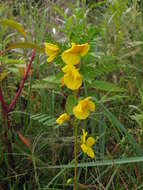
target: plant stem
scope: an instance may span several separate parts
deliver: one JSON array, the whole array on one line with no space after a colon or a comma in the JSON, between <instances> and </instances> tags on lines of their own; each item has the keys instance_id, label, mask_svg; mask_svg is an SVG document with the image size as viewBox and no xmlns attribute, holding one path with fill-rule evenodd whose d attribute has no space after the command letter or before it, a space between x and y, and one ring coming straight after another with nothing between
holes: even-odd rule
<instances>
[{"instance_id":1,"label":"plant stem","mask_svg":"<svg viewBox=\"0 0 143 190\"><path fill-rule=\"evenodd\" d=\"M78 123L74 124L74 159L75 163L74 172L74 190L77 190L77 124Z\"/></svg>"},{"instance_id":2,"label":"plant stem","mask_svg":"<svg viewBox=\"0 0 143 190\"><path fill-rule=\"evenodd\" d=\"M20 95L24 86L24 84L28 76L28 74L30 70L31 66L35 56L35 50L33 50L30 61L27 67L26 71L22 80L20 84L20 86L17 93L16 94L14 98L8 108L7 113L9 113L16 103L18 99L18 98Z\"/></svg>"},{"instance_id":3,"label":"plant stem","mask_svg":"<svg viewBox=\"0 0 143 190\"><path fill-rule=\"evenodd\" d=\"M14 160L12 154L12 146L11 142L8 137L8 129L10 129L10 121L8 115L8 114L16 103L18 99L18 98L20 95L24 86L24 84L28 76L28 74L30 70L31 66L35 56L35 50L33 50L30 61L28 65L24 76L20 84L20 86L17 93L16 94L10 105L9 104L8 110L6 104L7 103L5 103L1 87L0 88L0 101L2 109L3 118L5 123L4 132L4 141L7 148L8 157L8 161L12 169L13 167L14 169ZM0 56L3 55L1 51L0 53Z\"/></svg>"},{"instance_id":4,"label":"plant stem","mask_svg":"<svg viewBox=\"0 0 143 190\"><path fill-rule=\"evenodd\" d=\"M41 189L38 177L36 166L36 160L34 159L36 159L34 155L32 154L33 165L34 169L35 179L37 186L38 190L40 190Z\"/></svg>"},{"instance_id":5,"label":"plant stem","mask_svg":"<svg viewBox=\"0 0 143 190\"><path fill-rule=\"evenodd\" d=\"M9 137L9 132L8 134L10 127L10 122L8 116L6 117L4 117L4 128L3 126L4 132L4 142L6 149L8 156L7 154L9 169L9 173L10 171L10 170L15 168L15 164L12 152L12 146L11 137Z\"/></svg>"},{"instance_id":6,"label":"plant stem","mask_svg":"<svg viewBox=\"0 0 143 190\"><path fill-rule=\"evenodd\" d=\"M8 129L10 128L10 122L7 112L8 114L7 110L6 103L5 103L2 91L1 86L0 89L0 99L2 110L2 112L4 120L6 120L7 121Z\"/></svg>"}]
</instances>

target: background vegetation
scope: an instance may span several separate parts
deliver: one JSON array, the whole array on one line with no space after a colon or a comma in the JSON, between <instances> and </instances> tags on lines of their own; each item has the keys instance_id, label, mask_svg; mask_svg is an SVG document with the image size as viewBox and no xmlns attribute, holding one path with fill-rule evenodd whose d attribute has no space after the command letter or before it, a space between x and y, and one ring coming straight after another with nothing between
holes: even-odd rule
<instances>
[{"instance_id":1,"label":"background vegetation","mask_svg":"<svg viewBox=\"0 0 143 190\"><path fill-rule=\"evenodd\" d=\"M90 45L90 50L81 67L81 71L84 78L84 82L80 94L82 96L93 96L96 105L96 109L95 113L91 114L90 119L85 122L78 128L79 136L78 141L80 141L81 129L86 126L89 132L96 140L94 148L96 159L92 160L82 153L79 146L78 151L78 189L91 189L103 190L108 189L119 190L137 190L143 188L143 167L142 169L143 153L143 70L143 5L142 1L132 0L107 0L103 1L87 0L64 0L41 0L21 1L16 0L14 1L4 1L0 3L0 49L1 53L0 62L0 82L6 104L9 105L13 97L17 91L22 77L20 71L21 68L28 63L31 56L32 49L36 47L36 56L32 65L32 73L27 80L22 93L16 105L9 114L9 118L11 122L11 128L7 132L8 137L5 139L6 129L6 123L1 113L0 122L0 190L34 190L32 189L54 190L73 189L73 180L72 182L74 168L73 155L73 129L69 125L62 126L58 126L55 121L58 116L66 110L70 111L72 103L72 98L68 97L69 91L65 88L60 88L60 78L62 74L60 69L63 65L60 57L50 64L46 63L46 56L44 52L44 42L57 44L62 51L70 47L71 42L82 44L88 42ZM4 22L6 18L20 23L26 33L26 35L14 25ZM7 149L11 146L11 150Z\"/></svg>"}]
</instances>

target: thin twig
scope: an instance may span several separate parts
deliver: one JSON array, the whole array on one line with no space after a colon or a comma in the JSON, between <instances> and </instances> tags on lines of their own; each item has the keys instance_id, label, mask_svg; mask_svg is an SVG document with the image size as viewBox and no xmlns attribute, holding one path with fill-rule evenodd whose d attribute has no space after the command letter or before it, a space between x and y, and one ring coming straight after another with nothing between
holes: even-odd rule
<instances>
[{"instance_id":1,"label":"thin twig","mask_svg":"<svg viewBox=\"0 0 143 190\"><path fill-rule=\"evenodd\" d=\"M74 126L74 158L75 162L74 173L74 190L77 190L77 122Z\"/></svg>"},{"instance_id":2,"label":"thin twig","mask_svg":"<svg viewBox=\"0 0 143 190\"><path fill-rule=\"evenodd\" d=\"M35 50L33 50L30 61L27 67L26 71L22 80L19 87L18 91L15 96L8 108L7 113L8 114L12 109L15 105L21 93L24 86L24 84L28 76L31 66L35 56Z\"/></svg>"},{"instance_id":3,"label":"thin twig","mask_svg":"<svg viewBox=\"0 0 143 190\"><path fill-rule=\"evenodd\" d=\"M5 144L7 148L7 154L12 153L12 146L10 140L8 138L8 129L12 128L9 126L11 125L8 114L14 106L16 103L18 99L18 98L20 95L24 86L24 84L27 78L30 71L31 66L35 56L35 50L33 50L30 61L28 65L24 76L20 84L18 91L15 96L8 108L7 107L5 102L4 99L1 87L0 88L0 102L1 104L3 117L6 125L5 126L5 132L4 134ZM14 168L14 160L12 155L9 155L8 158L11 168ZM4 52L0 52L0 56L4 54L2 53L6 53Z\"/></svg>"}]
</instances>

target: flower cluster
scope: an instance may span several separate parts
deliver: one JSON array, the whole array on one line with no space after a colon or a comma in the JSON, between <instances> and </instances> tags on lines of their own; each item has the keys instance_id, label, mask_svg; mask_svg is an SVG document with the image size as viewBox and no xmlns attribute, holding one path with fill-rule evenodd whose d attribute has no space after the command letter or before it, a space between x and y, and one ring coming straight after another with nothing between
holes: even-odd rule
<instances>
[{"instance_id":1,"label":"flower cluster","mask_svg":"<svg viewBox=\"0 0 143 190\"><path fill-rule=\"evenodd\" d=\"M77 68L74 66L80 63L80 58L81 56L85 56L88 53L89 47L88 43L80 45L73 43L71 48L67 50L62 53L62 59L66 66L62 68L62 70L64 73L64 75L62 79L62 84L65 85L66 85L66 87L72 90L76 90L80 88L82 84L82 76L79 72Z\"/></svg>"},{"instance_id":2,"label":"flower cluster","mask_svg":"<svg viewBox=\"0 0 143 190\"><path fill-rule=\"evenodd\" d=\"M89 49L89 47L88 43L82 44L78 44L72 43L72 47L66 50L62 53L61 57L65 65L62 69L62 70L64 74L62 78L61 79L61 87L65 85L67 88L74 91L79 89L82 85L83 76L79 73L79 68L77 67L80 62L80 58L88 53ZM91 97L87 97L78 101L77 106L76 104L73 108L73 115L74 115L76 119L83 120L87 119L90 113L95 111L95 105L93 101L92 102ZM94 153L92 149L92 147L95 143L95 142L94 138L90 137L89 136L86 140L87 134L84 129L82 130L83 134L81 138L81 148L83 152L89 156L89 157L94 158ZM45 53L46 53L48 57L47 62L52 62L56 57L60 51L59 47L58 46L53 44L45 43ZM70 116L66 113L64 113L58 117L56 121L57 124L61 125L66 122L70 122Z\"/></svg>"}]
</instances>

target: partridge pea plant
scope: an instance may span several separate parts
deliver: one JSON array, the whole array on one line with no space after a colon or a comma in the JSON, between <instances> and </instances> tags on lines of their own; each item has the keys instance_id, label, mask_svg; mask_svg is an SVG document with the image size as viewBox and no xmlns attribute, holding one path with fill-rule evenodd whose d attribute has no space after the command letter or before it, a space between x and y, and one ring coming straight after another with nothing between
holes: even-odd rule
<instances>
[{"instance_id":1,"label":"partridge pea plant","mask_svg":"<svg viewBox=\"0 0 143 190\"><path fill-rule=\"evenodd\" d=\"M72 124L74 133L74 156L75 161L74 182L74 190L78 189L77 188L77 151L78 143L77 128L80 128L79 123L80 125L80 120L86 120L88 117L90 113L95 111L95 105L91 97L80 98L78 93L82 85L83 77L80 73L80 59L88 53L89 49L89 45L88 43L82 44L78 44L72 43L72 47L64 51L61 55L61 57L65 65L62 69L63 73L63 77L61 79L61 87L65 86L72 91L70 92L73 93L77 101L77 105L73 106L72 110L72 114L70 115L67 113L63 113L57 118L56 123L60 125L62 125L66 122ZM89 157L93 159L95 156L92 146L95 144L95 139L92 137L87 137L88 132L85 131L85 129L82 129L82 133L80 145L82 152L86 154ZM52 62L57 56L60 51L57 45L46 43L45 44L45 51L48 57L47 62Z\"/></svg>"}]
</instances>

